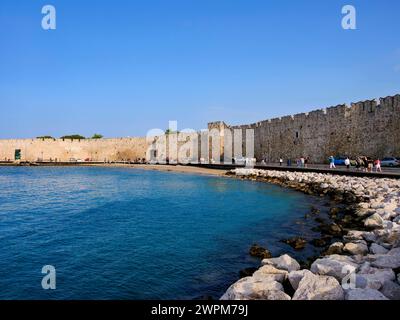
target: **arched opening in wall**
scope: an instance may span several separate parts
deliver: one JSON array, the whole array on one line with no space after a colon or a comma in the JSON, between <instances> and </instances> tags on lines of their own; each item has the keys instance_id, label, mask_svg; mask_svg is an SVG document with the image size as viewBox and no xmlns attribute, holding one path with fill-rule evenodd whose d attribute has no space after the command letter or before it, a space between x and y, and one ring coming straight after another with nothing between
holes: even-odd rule
<instances>
[{"instance_id":1,"label":"arched opening in wall","mask_svg":"<svg viewBox=\"0 0 400 320\"><path fill-rule=\"evenodd\" d=\"M296 138L297 140L299 137L299 132L297 130L295 134Z\"/></svg>"},{"instance_id":2,"label":"arched opening in wall","mask_svg":"<svg viewBox=\"0 0 400 320\"><path fill-rule=\"evenodd\" d=\"M19 160L21 160L21 149L15 149L14 158L16 161Z\"/></svg>"}]
</instances>

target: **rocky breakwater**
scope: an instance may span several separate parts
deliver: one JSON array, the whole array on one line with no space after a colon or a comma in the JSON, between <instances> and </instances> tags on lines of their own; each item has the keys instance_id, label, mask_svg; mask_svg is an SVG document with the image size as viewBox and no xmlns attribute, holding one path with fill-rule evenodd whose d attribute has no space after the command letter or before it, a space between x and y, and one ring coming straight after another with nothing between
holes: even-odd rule
<instances>
[{"instance_id":1,"label":"rocky breakwater","mask_svg":"<svg viewBox=\"0 0 400 320\"><path fill-rule=\"evenodd\" d=\"M300 264L288 255L262 260L261 267L250 276L245 277L230 286L221 299L228 300L400 300L400 181L392 179L366 178L313 173L272 171L251 169L234 169L229 174L244 178L275 183L314 195L328 195L334 199L355 209L347 211L348 216L340 217L344 220L355 219L361 222L359 230L351 229L343 229L340 241L334 243L306 269L301 269Z\"/></svg>"}]
</instances>

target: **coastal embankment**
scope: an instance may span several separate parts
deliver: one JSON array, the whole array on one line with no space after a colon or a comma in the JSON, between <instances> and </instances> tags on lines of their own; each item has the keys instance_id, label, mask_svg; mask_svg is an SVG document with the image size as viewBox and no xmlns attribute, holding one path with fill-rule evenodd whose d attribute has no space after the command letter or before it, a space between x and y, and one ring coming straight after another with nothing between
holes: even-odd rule
<instances>
[{"instance_id":1,"label":"coastal embankment","mask_svg":"<svg viewBox=\"0 0 400 320\"><path fill-rule=\"evenodd\" d=\"M221 299L226 300L400 300L400 181L394 179L361 177L339 176L329 174L248 169L233 169L229 174L235 177L277 184L298 190L311 195L327 196L339 203L345 204L348 210L332 208L331 217L336 222L321 228L321 235L328 234L340 235L342 240L331 244L322 255L310 263L310 267L301 269L300 264L287 254L277 257L262 260L261 267L250 276L241 279L229 287Z\"/></svg>"}]
</instances>

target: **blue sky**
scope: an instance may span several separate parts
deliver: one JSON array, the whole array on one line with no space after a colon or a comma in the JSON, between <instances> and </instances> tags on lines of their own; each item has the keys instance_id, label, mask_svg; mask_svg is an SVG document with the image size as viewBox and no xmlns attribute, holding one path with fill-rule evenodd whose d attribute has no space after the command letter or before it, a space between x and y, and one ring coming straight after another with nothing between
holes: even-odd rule
<instances>
[{"instance_id":1,"label":"blue sky","mask_svg":"<svg viewBox=\"0 0 400 320\"><path fill-rule=\"evenodd\" d=\"M223 120L231 124L248 123L284 115L304 112L323 107L400 93L400 18L400 1L378 0L358 1L318 0L140 0L97 0L0 0L0 138L17 138L78 133L88 136L97 132L109 137L145 135L150 128L167 128L169 120L177 120L179 128L203 129L209 121ZM41 28L41 7L47 4L53 4L57 11L57 30L46 31ZM357 30L342 30L341 25L341 8L348 3L357 8Z\"/></svg>"}]
</instances>

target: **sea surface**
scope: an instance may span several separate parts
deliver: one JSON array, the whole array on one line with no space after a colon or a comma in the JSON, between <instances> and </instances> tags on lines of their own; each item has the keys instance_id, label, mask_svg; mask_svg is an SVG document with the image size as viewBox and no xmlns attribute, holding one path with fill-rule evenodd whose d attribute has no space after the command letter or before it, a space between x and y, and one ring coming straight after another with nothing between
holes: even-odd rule
<instances>
[{"instance_id":1,"label":"sea surface","mask_svg":"<svg viewBox=\"0 0 400 320\"><path fill-rule=\"evenodd\" d=\"M241 268L260 266L260 260L249 256L248 252L253 242L267 247L275 255L289 252L299 259L315 253L315 249L308 245L305 251L297 252L278 240L297 235L313 236L304 217L312 205L328 211L324 200L269 184L209 176L150 171L127 168L75 167L0 167L0 299L196 299L210 297L218 299L237 278ZM42 289L42 268L47 264L56 268L56 290Z\"/></svg>"}]
</instances>

